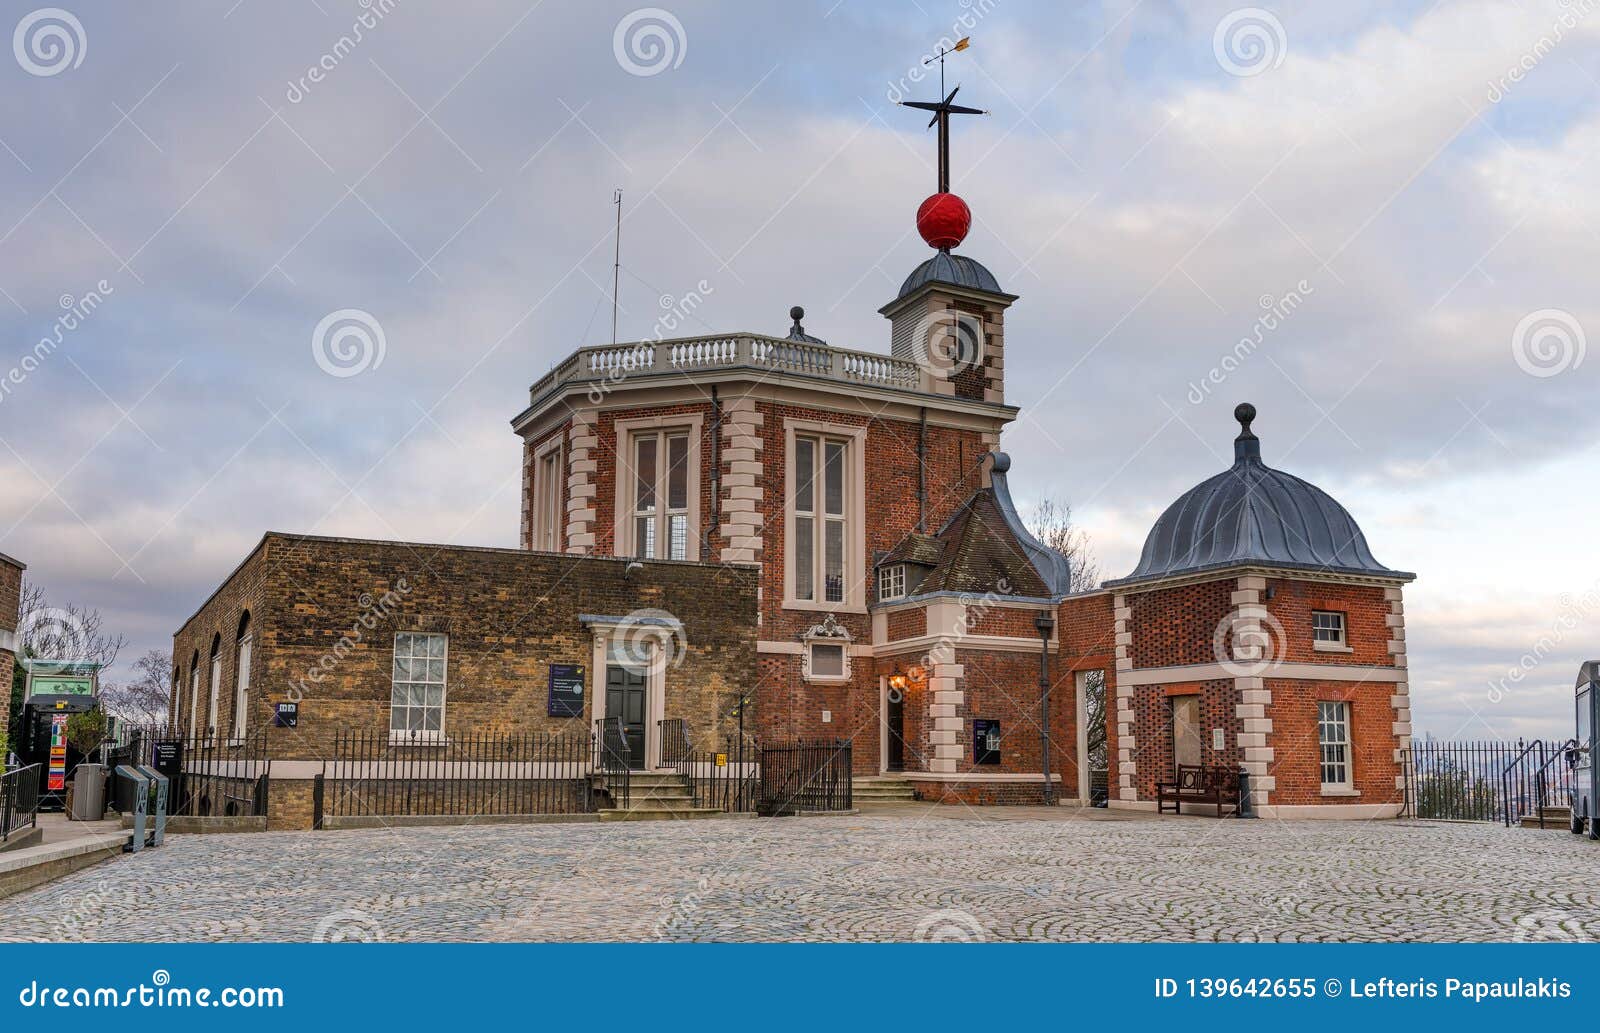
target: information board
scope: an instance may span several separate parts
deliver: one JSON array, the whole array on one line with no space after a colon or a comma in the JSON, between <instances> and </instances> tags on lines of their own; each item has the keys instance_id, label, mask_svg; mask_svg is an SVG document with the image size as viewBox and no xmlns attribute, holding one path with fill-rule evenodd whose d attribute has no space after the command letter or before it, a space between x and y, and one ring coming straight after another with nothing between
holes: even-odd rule
<instances>
[{"instance_id":1,"label":"information board","mask_svg":"<svg viewBox=\"0 0 1600 1033\"><path fill-rule=\"evenodd\" d=\"M581 665L553 664L549 666L548 715L554 717L581 717L584 711L585 669Z\"/></svg>"}]
</instances>

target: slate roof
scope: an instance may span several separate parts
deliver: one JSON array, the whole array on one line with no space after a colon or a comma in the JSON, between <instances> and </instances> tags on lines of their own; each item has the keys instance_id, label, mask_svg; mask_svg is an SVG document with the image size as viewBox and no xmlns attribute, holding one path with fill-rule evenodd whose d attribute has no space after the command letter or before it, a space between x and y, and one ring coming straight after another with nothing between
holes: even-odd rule
<instances>
[{"instance_id":1,"label":"slate roof","mask_svg":"<svg viewBox=\"0 0 1600 1033\"><path fill-rule=\"evenodd\" d=\"M932 567L915 592L919 595L946 592L1005 595L1032 598L1051 598L1067 593L1069 568L1066 558L1039 542L1027 531L1012 502L1007 481L1010 459L1006 454L994 452L990 487L976 490L935 535L908 534L878 566L907 561Z\"/></svg>"},{"instance_id":2,"label":"slate roof","mask_svg":"<svg viewBox=\"0 0 1600 1033\"><path fill-rule=\"evenodd\" d=\"M1235 441L1235 462L1230 468L1190 489L1165 511L1149 533L1137 568L1127 577L1106 582L1106 587L1236 566L1251 566L1412 580L1413 574L1384 567L1372 554L1363 533L1347 510L1327 493L1309 482L1263 464L1259 440L1249 427L1256 414L1253 406L1245 402L1234 410L1242 429Z\"/></svg>"}]
</instances>

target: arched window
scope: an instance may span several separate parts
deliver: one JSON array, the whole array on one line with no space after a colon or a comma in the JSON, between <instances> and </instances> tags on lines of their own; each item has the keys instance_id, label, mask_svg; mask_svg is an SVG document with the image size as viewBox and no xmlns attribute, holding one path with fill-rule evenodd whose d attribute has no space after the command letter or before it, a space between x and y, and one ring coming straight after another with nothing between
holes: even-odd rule
<instances>
[{"instance_id":1,"label":"arched window","mask_svg":"<svg viewBox=\"0 0 1600 1033\"><path fill-rule=\"evenodd\" d=\"M222 678L221 633L215 633L210 652L210 688L208 712L205 734L210 737L215 735L218 727L218 710Z\"/></svg>"},{"instance_id":2,"label":"arched window","mask_svg":"<svg viewBox=\"0 0 1600 1033\"><path fill-rule=\"evenodd\" d=\"M199 653L196 649L191 657L190 676L190 691L188 711L188 737L192 740L196 738L199 732L197 725L200 700L200 682L201 674Z\"/></svg>"},{"instance_id":3,"label":"arched window","mask_svg":"<svg viewBox=\"0 0 1600 1033\"><path fill-rule=\"evenodd\" d=\"M242 743L247 731L248 696L251 668L252 640L249 611L245 611L239 622L236 643L236 662L237 672L233 711L231 740Z\"/></svg>"}]
</instances>

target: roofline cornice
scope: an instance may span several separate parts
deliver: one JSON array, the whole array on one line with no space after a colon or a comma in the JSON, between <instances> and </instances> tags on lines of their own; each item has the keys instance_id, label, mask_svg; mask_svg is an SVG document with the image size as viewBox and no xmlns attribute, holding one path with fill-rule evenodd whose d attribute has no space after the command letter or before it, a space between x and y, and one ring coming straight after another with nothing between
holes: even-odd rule
<instances>
[{"instance_id":1,"label":"roofline cornice","mask_svg":"<svg viewBox=\"0 0 1600 1033\"><path fill-rule=\"evenodd\" d=\"M1176 587L1243 576L1391 587L1415 581L1416 575L1410 572L1392 571L1386 574L1313 567L1299 567L1287 564L1231 563L1208 568L1140 579L1127 578L1104 581L1101 589L1123 594Z\"/></svg>"}]
</instances>

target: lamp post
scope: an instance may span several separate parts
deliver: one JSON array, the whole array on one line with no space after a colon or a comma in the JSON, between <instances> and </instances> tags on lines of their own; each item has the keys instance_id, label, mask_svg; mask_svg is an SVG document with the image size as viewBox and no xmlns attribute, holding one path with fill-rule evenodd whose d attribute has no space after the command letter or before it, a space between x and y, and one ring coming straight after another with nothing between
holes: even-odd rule
<instances>
[{"instance_id":1,"label":"lamp post","mask_svg":"<svg viewBox=\"0 0 1600 1033\"><path fill-rule=\"evenodd\" d=\"M1043 780L1043 799L1046 806L1055 805L1055 797L1051 776L1049 757L1050 738L1049 733L1049 699L1050 685L1048 660L1049 642L1056 623L1050 611L1041 611L1036 618L1035 625L1041 635L1040 676L1040 715L1041 761Z\"/></svg>"}]
</instances>

